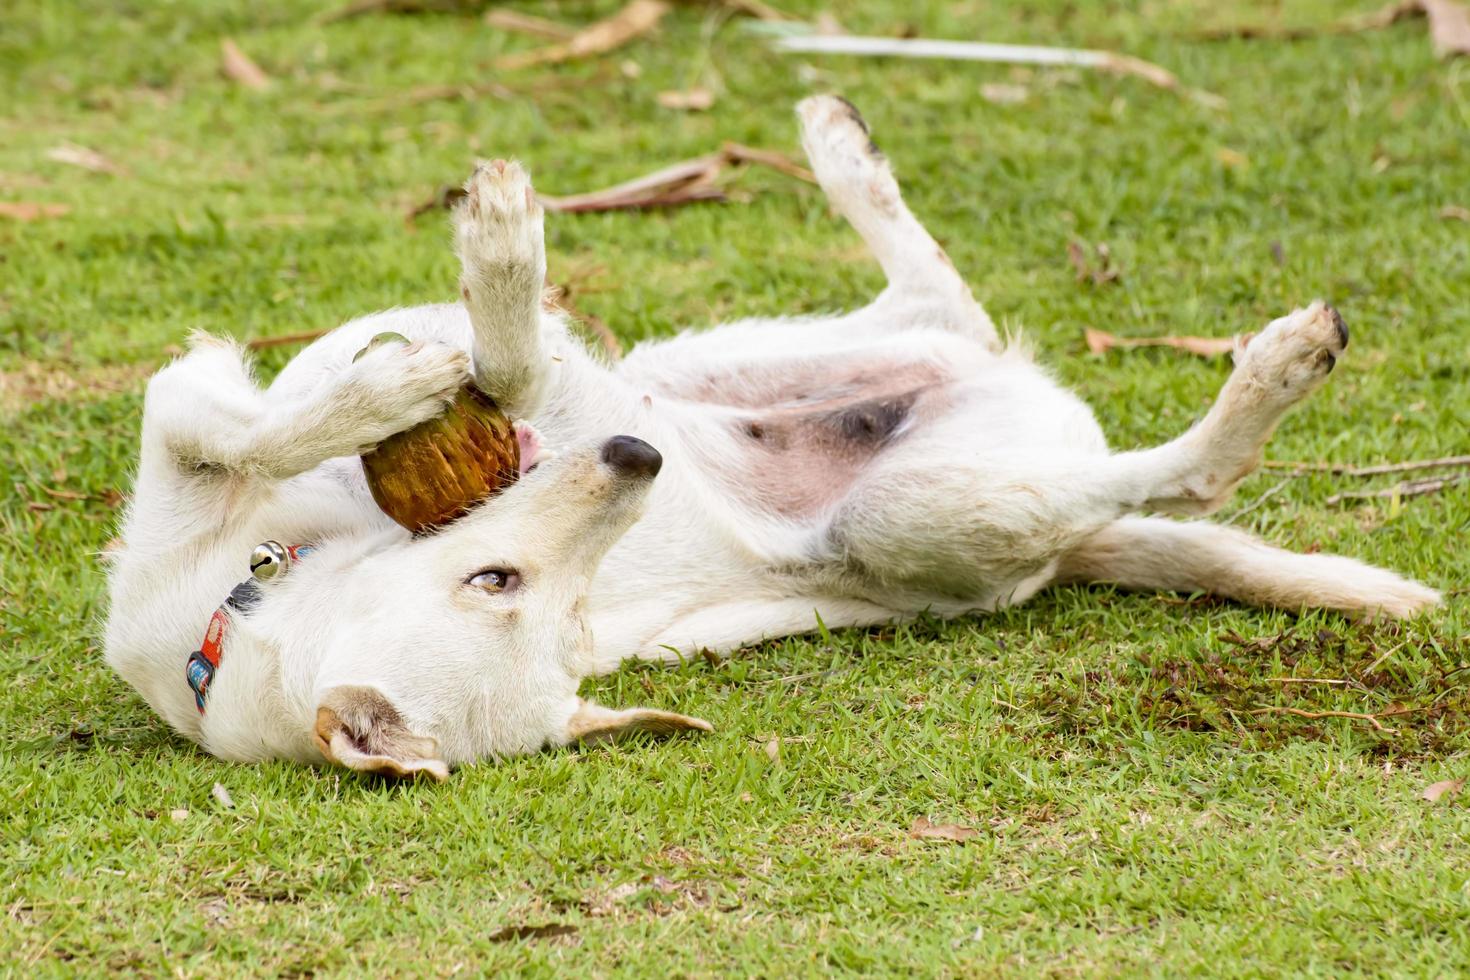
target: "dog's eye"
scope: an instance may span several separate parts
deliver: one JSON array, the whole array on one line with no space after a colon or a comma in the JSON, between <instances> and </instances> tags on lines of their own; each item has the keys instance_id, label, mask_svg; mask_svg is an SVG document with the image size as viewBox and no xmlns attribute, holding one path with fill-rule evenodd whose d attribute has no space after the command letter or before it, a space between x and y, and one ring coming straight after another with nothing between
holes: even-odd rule
<instances>
[{"instance_id":1,"label":"dog's eye","mask_svg":"<svg viewBox=\"0 0 1470 980\"><path fill-rule=\"evenodd\" d=\"M466 583L492 593L500 593L512 591L520 585L520 576L514 571L494 569L487 569L474 575Z\"/></svg>"}]
</instances>

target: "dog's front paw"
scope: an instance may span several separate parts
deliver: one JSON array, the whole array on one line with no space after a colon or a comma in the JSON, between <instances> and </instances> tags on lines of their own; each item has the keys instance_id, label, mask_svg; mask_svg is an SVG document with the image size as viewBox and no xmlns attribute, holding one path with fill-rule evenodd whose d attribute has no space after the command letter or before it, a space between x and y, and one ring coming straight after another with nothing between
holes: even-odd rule
<instances>
[{"instance_id":1,"label":"dog's front paw","mask_svg":"<svg viewBox=\"0 0 1470 980\"><path fill-rule=\"evenodd\" d=\"M462 289L466 302L495 301L501 289L532 289L539 300L545 266L542 210L526 172L518 162L499 160L480 164L464 186L466 194L455 210L454 221L457 248L464 270Z\"/></svg>"},{"instance_id":2,"label":"dog's front paw","mask_svg":"<svg viewBox=\"0 0 1470 980\"><path fill-rule=\"evenodd\" d=\"M388 344L370 352L354 364L343 395L355 403L358 416L364 421L368 442L373 443L439 415L470 378L470 358L463 350L443 343L418 341L406 344Z\"/></svg>"},{"instance_id":3,"label":"dog's front paw","mask_svg":"<svg viewBox=\"0 0 1470 980\"><path fill-rule=\"evenodd\" d=\"M1239 368L1244 371L1266 401L1289 404L1299 401L1323 383L1346 348L1349 335L1344 321L1335 309L1319 301L1272 322L1249 343L1242 356Z\"/></svg>"}]
</instances>

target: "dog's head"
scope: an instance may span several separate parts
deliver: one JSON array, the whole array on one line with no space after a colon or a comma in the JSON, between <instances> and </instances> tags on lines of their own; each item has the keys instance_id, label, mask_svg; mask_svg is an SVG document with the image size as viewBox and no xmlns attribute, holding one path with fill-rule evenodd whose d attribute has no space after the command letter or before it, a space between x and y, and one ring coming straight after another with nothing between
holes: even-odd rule
<instances>
[{"instance_id":1,"label":"dog's head","mask_svg":"<svg viewBox=\"0 0 1470 980\"><path fill-rule=\"evenodd\" d=\"M591 670L592 638L584 610L591 579L605 553L639 515L662 458L643 441L620 435L603 444L543 463L493 500L437 533L405 542L358 564L338 585L338 599L348 606L314 686L316 742L326 759L356 769L401 776L425 773L443 780L450 765L639 730L665 733L710 727L700 719L649 709L612 710L577 697L578 682Z\"/></svg>"}]
</instances>

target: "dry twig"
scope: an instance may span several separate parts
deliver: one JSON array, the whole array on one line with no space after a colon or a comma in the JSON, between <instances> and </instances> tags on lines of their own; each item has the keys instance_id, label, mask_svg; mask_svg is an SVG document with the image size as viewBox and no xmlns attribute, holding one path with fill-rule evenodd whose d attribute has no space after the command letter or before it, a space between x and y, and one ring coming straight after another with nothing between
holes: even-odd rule
<instances>
[{"instance_id":1,"label":"dry twig","mask_svg":"<svg viewBox=\"0 0 1470 980\"><path fill-rule=\"evenodd\" d=\"M783 154L776 151L759 149L732 142L724 142L721 152L729 162L761 165L812 184L817 184L815 176L811 170L802 166Z\"/></svg>"},{"instance_id":2,"label":"dry twig","mask_svg":"<svg viewBox=\"0 0 1470 980\"><path fill-rule=\"evenodd\" d=\"M1227 523L1231 523L1262 506L1265 502L1287 487L1298 474L1293 474L1277 483L1247 505L1231 514L1225 519Z\"/></svg>"},{"instance_id":3,"label":"dry twig","mask_svg":"<svg viewBox=\"0 0 1470 980\"><path fill-rule=\"evenodd\" d=\"M638 178L600 190L567 196L538 195L539 202L549 211L572 213L663 208L704 201L726 200L725 192L714 181L732 165L759 164L813 183L816 179L809 171L775 151L763 150L727 142L719 151L675 163ZM411 222L425 213L451 206L465 194L459 187L443 186L429 199L413 208L406 218Z\"/></svg>"},{"instance_id":4,"label":"dry twig","mask_svg":"<svg viewBox=\"0 0 1470 980\"><path fill-rule=\"evenodd\" d=\"M623 354L622 344L605 321L593 314L580 310L572 300L572 289L569 285L559 284L549 284L543 302L547 307L561 312L569 317L588 334L597 341L612 361L620 360Z\"/></svg>"},{"instance_id":5,"label":"dry twig","mask_svg":"<svg viewBox=\"0 0 1470 980\"><path fill-rule=\"evenodd\" d=\"M1310 711L1296 708L1272 706L1252 711L1252 715L1272 714L1287 714L1312 719L1335 717L1366 721L1370 723L1374 729L1387 734L1397 734L1398 730L1384 726L1379 720L1379 716L1369 713L1341 711Z\"/></svg>"},{"instance_id":6,"label":"dry twig","mask_svg":"<svg viewBox=\"0 0 1470 980\"><path fill-rule=\"evenodd\" d=\"M497 60L496 67L501 70L513 70L537 65L558 63L605 53L620 47L653 29L671 8L662 0L633 0L611 17L596 22L577 32L565 42L525 52L505 56Z\"/></svg>"},{"instance_id":7,"label":"dry twig","mask_svg":"<svg viewBox=\"0 0 1470 980\"><path fill-rule=\"evenodd\" d=\"M1333 474L1358 477L1407 472L1424 469L1470 467L1470 455L1464 455L1366 466L1325 462L1291 461L1266 461L1263 466L1274 469L1291 469L1300 471L1292 476L1308 472L1325 472Z\"/></svg>"},{"instance_id":8,"label":"dry twig","mask_svg":"<svg viewBox=\"0 0 1470 980\"><path fill-rule=\"evenodd\" d=\"M1336 504L1346 500L1384 498L1406 498L1434 493L1446 487L1465 481L1470 475L1463 474L1450 477L1401 482L1393 487L1375 491L1338 493L1328 497L1325 502L1329 505Z\"/></svg>"},{"instance_id":9,"label":"dry twig","mask_svg":"<svg viewBox=\"0 0 1470 980\"><path fill-rule=\"evenodd\" d=\"M255 351L277 347L310 342L328 333L331 328L326 328L299 333L254 338L246 342L246 348Z\"/></svg>"}]
</instances>

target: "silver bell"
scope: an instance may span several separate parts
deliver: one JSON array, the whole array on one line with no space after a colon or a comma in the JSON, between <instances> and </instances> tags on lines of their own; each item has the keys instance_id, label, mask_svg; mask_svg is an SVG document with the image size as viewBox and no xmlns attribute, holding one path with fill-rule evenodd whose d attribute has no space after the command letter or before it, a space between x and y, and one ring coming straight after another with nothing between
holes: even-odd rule
<instances>
[{"instance_id":1,"label":"silver bell","mask_svg":"<svg viewBox=\"0 0 1470 980\"><path fill-rule=\"evenodd\" d=\"M250 560L251 575L258 580L268 580L274 578L288 570L292 560L289 551L276 541L266 541L254 547Z\"/></svg>"}]
</instances>

